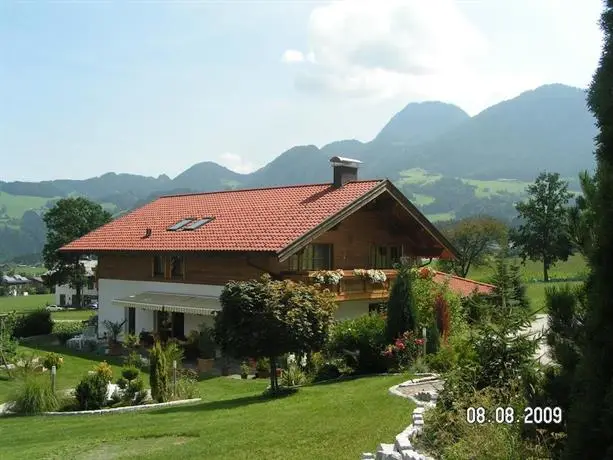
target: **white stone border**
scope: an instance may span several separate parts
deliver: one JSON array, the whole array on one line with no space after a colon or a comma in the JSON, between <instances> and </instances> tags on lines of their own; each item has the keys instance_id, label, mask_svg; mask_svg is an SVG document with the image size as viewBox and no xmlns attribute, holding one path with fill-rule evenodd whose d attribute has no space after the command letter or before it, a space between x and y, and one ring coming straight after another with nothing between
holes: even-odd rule
<instances>
[{"instance_id":1,"label":"white stone border","mask_svg":"<svg viewBox=\"0 0 613 460\"><path fill-rule=\"evenodd\" d=\"M441 380L438 374L415 374L424 376L419 378L410 380L397 385L393 386L388 389L389 393L412 401L418 406L413 410L412 417L412 423L404 431L397 435L394 444L390 444L380 443L375 454L371 453L363 453L361 459L364 460L431 460L430 458L416 451L411 441L423 430L424 424L423 414L427 409L435 406L435 402L431 402L421 401L412 396L403 393L398 389L422 384L431 381ZM430 392L436 401L437 392Z\"/></svg>"},{"instance_id":2,"label":"white stone border","mask_svg":"<svg viewBox=\"0 0 613 460\"><path fill-rule=\"evenodd\" d=\"M67 416L90 415L100 415L114 413L118 413L148 410L179 405L185 405L201 401L201 398L194 398L192 399L173 401L162 403L147 404L141 405L120 407L114 408L96 410L82 411L49 412L45 412L41 415L50 416Z\"/></svg>"}]
</instances>

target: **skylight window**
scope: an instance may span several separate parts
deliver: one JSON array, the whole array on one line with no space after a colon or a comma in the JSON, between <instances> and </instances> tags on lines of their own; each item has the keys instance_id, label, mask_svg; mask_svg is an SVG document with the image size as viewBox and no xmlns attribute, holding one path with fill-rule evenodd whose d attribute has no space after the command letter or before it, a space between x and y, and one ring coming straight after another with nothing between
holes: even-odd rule
<instances>
[{"instance_id":1,"label":"skylight window","mask_svg":"<svg viewBox=\"0 0 613 460\"><path fill-rule=\"evenodd\" d=\"M186 218L188 219L183 219L175 224L167 228L168 231L176 231L181 229L188 224L189 224L195 219L191 218Z\"/></svg>"},{"instance_id":2,"label":"skylight window","mask_svg":"<svg viewBox=\"0 0 613 460\"><path fill-rule=\"evenodd\" d=\"M213 220L213 218L209 217L205 217L207 218L202 218L197 220L182 228L184 230L195 230L199 228Z\"/></svg>"}]
</instances>

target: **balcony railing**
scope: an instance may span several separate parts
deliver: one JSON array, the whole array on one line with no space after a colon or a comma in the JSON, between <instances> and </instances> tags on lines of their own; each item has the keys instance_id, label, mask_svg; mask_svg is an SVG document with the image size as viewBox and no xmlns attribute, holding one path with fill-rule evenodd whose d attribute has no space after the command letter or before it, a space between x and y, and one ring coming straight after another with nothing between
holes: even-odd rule
<instances>
[{"instance_id":1,"label":"balcony railing","mask_svg":"<svg viewBox=\"0 0 613 460\"><path fill-rule=\"evenodd\" d=\"M379 270L386 274L386 281L382 282L373 282L366 278L354 275L353 269L343 269L344 275L340 280L338 284L322 284L322 287L328 289L335 294L337 301L360 300L382 300L388 297L391 284L395 278L397 273L395 269L385 269ZM306 271L297 273L285 274L284 278L311 284L315 284L316 282L312 275L317 272L311 271Z\"/></svg>"}]
</instances>

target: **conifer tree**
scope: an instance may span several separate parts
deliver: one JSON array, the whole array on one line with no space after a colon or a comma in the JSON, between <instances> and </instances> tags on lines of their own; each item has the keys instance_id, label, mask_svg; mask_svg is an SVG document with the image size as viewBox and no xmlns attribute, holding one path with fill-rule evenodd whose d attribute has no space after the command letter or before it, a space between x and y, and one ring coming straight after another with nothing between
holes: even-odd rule
<instances>
[{"instance_id":1,"label":"conifer tree","mask_svg":"<svg viewBox=\"0 0 613 460\"><path fill-rule=\"evenodd\" d=\"M386 335L389 342L391 342L407 331L416 331L418 323L416 305L413 293L412 282L412 277L409 265L402 265L398 267L397 276L393 283L387 305L387 312Z\"/></svg>"}]
</instances>

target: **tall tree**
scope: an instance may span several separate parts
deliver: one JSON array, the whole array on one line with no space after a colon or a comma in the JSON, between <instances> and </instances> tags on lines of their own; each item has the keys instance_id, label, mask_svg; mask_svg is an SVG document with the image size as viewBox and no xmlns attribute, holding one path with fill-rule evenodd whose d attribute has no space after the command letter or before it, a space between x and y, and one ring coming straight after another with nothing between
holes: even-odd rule
<instances>
[{"instance_id":1,"label":"tall tree","mask_svg":"<svg viewBox=\"0 0 613 460\"><path fill-rule=\"evenodd\" d=\"M613 458L613 333L613 217L613 0L606 0L600 23L604 33L602 56L588 93L588 106L595 116L599 132L596 141L597 170L596 175L596 204L598 212L595 219L595 241L589 258L591 273L588 283L588 305L586 317L585 343L582 348L583 356L577 369L571 406L569 414L565 458L571 459L585 457L602 459Z\"/></svg>"},{"instance_id":2,"label":"tall tree","mask_svg":"<svg viewBox=\"0 0 613 460\"><path fill-rule=\"evenodd\" d=\"M270 275L264 275L261 280L234 282L227 283L221 294L220 299L223 309L216 317L214 335L223 352L240 359L248 357L269 357L271 367L271 390L274 394L279 388L276 374L277 360L283 354L292 352L299 353L318 351L323 347L332 323L336 306L333 295L327 290L321 291L316 286L288 281L271 281Z\"/></svg>"},{"instance_id":3,"label":"tall tree","mask_svg":"<svg viewBox=\"0 0 613 460\"><path fill-rule=\"evenodd\" d=\"M387 306L386 334L388 341L392 342L406 331L416 331L418 323L416 303L413 295L412 278L410 267L408 264L398 266L397 275L392 285Z\"/></svg>"},{"instance_id":4,"label":"tall tree","mask_svg":"<svg viewBox=\"0 0 613 460\"><path fill-rule=\"evenodd\" d=\"M60 253L59 248L81 237L107 223L111 220L111 214L100 205L82 197L61 199L46 213L43 218L47 228L46 242L43 249L43 259L46 268L52 272L49 278L50 284L61 284L68 283L76 290L75 303L81 305L81 293L83 286L86 282L85 270L78 256Z\"/></svg>"},{"instance_id":5,"label":"tall tree","mask_svg":"<svg viewBox=\"0 0 613 460\"><path fill-rule=\"evenodd\" d=\"M506 243L508 232L506 225L500 220L487 216L479 216L462 219L442 231L458 251L458 259L451 261L445 261L441 262L441 267L447 271L452 271L457 275L463 277L467 276L471 266L477 266L483 264L488 255L492 254L496 247Z\"/></svg>"},{"instance_id":6,"label":"tall tree","mask_svg":"<svg viewBox=\"0 0 613 460\"><path fill-rule=\"evenodd\" d=\"M594 233L594 224L596 216L596 184L595 177L591 175L586 171L579 173L579 178L582 191L582 195L578 196L575 201L575 205L568 210L568 232L574 248L585 256L588 256L595 238Z\"/></svg>"},{"instance_id":7,"label":"tall tree","mask_svg":"<svg viewBox=\"0 0 613 460\"><path fill-rule=\"evenodd\" d=\"M545 282L549 281L549 269L559 260L566 261L571 253L572 248L567 231L567 204L572 196L568 191L568 183L560 179L559 173L550 173L542 172L533 184L526 188L530 198L515 205L519 215L520 225L511 231L511 240L518 249L523 260L543 261L543 278Z\"/></svg>"}]
</instances>

